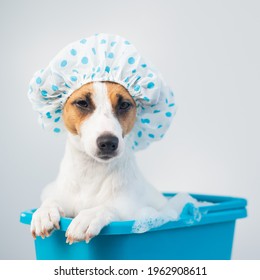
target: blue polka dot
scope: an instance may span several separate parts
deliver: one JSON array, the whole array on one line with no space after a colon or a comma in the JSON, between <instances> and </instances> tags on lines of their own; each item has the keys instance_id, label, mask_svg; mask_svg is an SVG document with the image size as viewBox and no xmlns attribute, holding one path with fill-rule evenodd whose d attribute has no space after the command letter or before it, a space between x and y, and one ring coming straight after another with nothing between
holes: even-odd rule
<instances>
[{"instance_id":1,"label":"blue polka dot","mask_svg":"<svg viewBox=\"0 0 260 280\"><path fill-rule=\"evenodd\" d=\"M48 93L46 90L42 90L41 92L42 96L46 97Z\"/></svg>"},{"instance_id":2,"label":"blue polka dot","mask_svg":"<svg viewBox=\"0 0 260 280\"><path fill-rule=\"evenodd\" d=\"M111 45L112 48L116 43L115 41L112 42L111 42L110 46Z\"/></svg>"},{"instance_id":3,"label":"blue polka dot","mask_svg":"<svg viewBox=\"0 0 260 280\"><path fill-rule=\"evenodd\" d=\"M60 65L61 67L65 67L67 65L67 61L65 60L63 60Z\"/></svg>"},{"instance_id":4,"label":"blue polka dot","mask_svg":"<svg viewBox=\"0 0 260 280\"><path fill-rule=\"evenodd\" d=\"M52 89L53 91L57 91L59 89L58 86L54 85L52 85Z\"/></svg>"},{"instance_id":5,"label":"blue polka dot","mask_svg":"<svg viewBox=\"0 0 260 280\"><path fill-rule=\"evenodd\" d=\"M88 62L88 58L87 57L83 57L81 60L82 64L87 64Z\"/></svg>"},{"instance_id":6,"label":"blue polka dot","mask_svg":"<svg viewBox=\"0 0 260 280\"><path fill-rule=\"evenodd\" d=\"M148 77L152 78L154 76L152 75L154 74L150 73L149 72Z\"/></svg>"},{"instance_id":7,"label":"blue polka dot","mask_svg":"<svg viewBox=\"0 0 260 280\"><path fill-rule=\"evenodd\" d=\"M141 121L144 125L146 123L149 124L150 123L150 119L141 119Z\"/></svg>"},{"instance_id":8,"label":"blue polka dot","mask_svg":"<svg viewBox=\"0 0 260 280\"><path fill-rule=\"evenodd\" d=\"M151 100L147 97L144 97L143 100L149 102Z\"/></svg>"},{"instance_id":9,"label":"blue polka dot","mask_svg":"<svg viewBox=\"0 0 260 280\"><path fill-rule=\"evenodd\" d=\"M167 105L168 103L168 99L166 97L165 102Z\"/></svg>"},{"instance_id":10,"label":"blue polka dot","mask_svg":"<svg viewBox=\"0 0 260 280\"><path fill-rule=\"evenodd\" d=\"M60 128L55 128L52 130L56 133L59 133L61 131Z\"/></svg>"},{"instance_id":11,"label":"blue polka dot","mask_svg":"<svg viewBox=\"0 0 260 280\"><path fill-rule=\"evenodd\" d=\"M37 84L41 84L42 80L39 76L38 78L37 76L36 81Z\"/></svg>"},{"instance_id":12,"label":"blue polka dot","mask_svg":"<svg viewBox=\"0 0 260 280\"><path fill-rule=\"evenodd\" d=\"M91 76L92 81L93 80L95 76L95 74L94 72Z\"/></svg>"},{"instance_id":13,"label":"blue polka dot","mask_svg":"<svg viewBox=\"0 0 260 280\"><path fill-rule=\"evenodd\" d=\"M152 89L155 85L153 82L149 82L147 85L148 90L149 89Z\"/></svg>"},{"instance_id":14,"label":"blue polka dot","mask_svg":"<svg viewBox=\"0 0 260 280\"><path fill-rule=\"evenodd\" d=\"M48 119L52 118L51 113L49 112L46 113L47 118L50 118Z\"/></svg>"},{"instance_id":15,"label":"blue polka dot","mask_svg":"<svg viewBox=\"0 0 260 280\"><path fill-rule=\"evenodd\" d=\"M140 89L140 85L135 85L134 88L135 91L139 91Z\"/></svg>"},{"instance_id":16,"label":"blue polka dot","mask_svg":"<svg viewBox=\"0 0 260 280\"><path fill-rule=\"evenodd\" d=\"M158 125L157 129L158 127L158 129L163 127L163 125Z\"/></svg>"},{"instance_id":17,"label":"blue polka dot","mask_svg":"<svg viewBox=\"0 0 260 280\"><path fill-rule=\"evenodd\" d=\"M167 112L165 113L166 117L171 117L172 115L172 113L171 112Z\"/></svg>"},{"instance_id":18,"label":"blue polka dot","mask_svg":"<svg viewBox=\"0 0 260 280\"><path fill-rule=\"evenodd\" d=\"M99 67L97 67L96 72L100 72L101 68Z\"/></svg>"},{"instance_id":19,"label":"blue polka dot","mask_svg":"<svg viewBox=\"0 0 260 280\"><path fill-rule=\"evenodd\" d=\"M77 77L76 76L72 76L71 75L70 80L73 82L77 81Z\"/></svg>"},{"instance_id":20,"label":"blue polka dot","mask_svg":"<svg viewBox=\"0 0 260 280\"><path fill-rule=\"evenodd\" d=\"M55 112L56 114L61 113L61 109L57 109Z\"/></svg>"},{"instance_id":21,"label":"blue polka dot","mask_svg":"<svg viewBox=\"0 0 260 280\"><path fill-rule=\"evenodd\" d=\"M81 45L82 44L84 44L88 41L85 39L84 39L80 40Z\"/></svg>"},{"instance_id":22,"label":"blue polka dot","mask_svg":"<svg viewBox=\"0 0 260 280\"><path fill-rule=\"evenodd\" d=\"M139 138L142 137L142 131L138 131L138 134L137 134Z\"/></svg>"},{"instance_id":23,"label":"blue polka dot","mask_svg":"<svg viewBox=\"0 0 260 280\"><path fill-rule=\"evenodd\" d=\"M123 42L127 45L130 45L130 42L129 41L125 41Z\"/></svg>"},{"instance_id":24,"label":"blue polka dot","mask_svg":"<svg viewBox=\"0 0 260 280\"><path fill-rule=\"evenodd\" d=\"M172 107L176 104L172 103L167 106Z\"/></svg>"},{"instance_id":25,"label":"blue polka dot","mask_svg":"<svg viewBox=\"0 0 260 280\"><path fill-rule=\"evenodd\" d=\"M127 78L123 81L127 83L129 81L129 77L125 77Z\"/></svg>"},{"instance_id":26,"label":"blue polka dot","mask_svg":"<svg viewBox=\"0 0 260 280\"><path fill-rule=\"evenodd\" d=\"M133 74L136 73L136 69L133 69L132 72Z\"/></svg>"},{"instance_id":27,"label":"blue polka dot","mask_svg":"<svg viewBox=\"0 0 260 280\"><path fill-rule=\"evenodd\" d=\"M71 88L70 87L66 82L65 85L67 88Z\"/></svg>"},{"instance_id":28,"label":"blue polka dot","mask_svg":"<svg viewBox=\"0 0 260 280\"><path fill-rule=\"evenodd\" d=\"M105 44L106 42L105 38L104 40L103 38L100 42L101 44Z\"/></svg>"},{"instance_id":29,"label":"blue polka dot","mask_svg":"<svg viewBox=\"0 0 260 280\"><path fill-rule=\"evenodd\" d=\"M60 117L58 117L54 119L54 123L55 121L57 123L60 119Z\"/></svg>"},{"instance_id":30,"label":"blue polka dot","mask_svg":"<svg viewBox=\"0 0 260 280\"><path fill-rule=\"evenodd\" d=\"M113 68L115 69L113 70L117 71L119 68L119 66L117 66Z\"/></svg>"},{"instance_id":31,"label":"blue polka dot","mask_svg":"<svg viewBox=\"0 0 260 280\"><path fill-rule=\"evenodd\" d=\"M142 64L141 67L146 68L148 66L146 64Z\"/></svg>"},{"instance_id":32,"label":"blue polka dot","mask_svg":"<svg viewBox=\"0 0 260 280\"><path fill-rule=\"evenodd\" d=\"M138 142L136 141L134 141L135 146L138 146Z\"/></svg>"},{"instance_id":33,"label":"blue polka dot","mask_svg":"<svg viewBox=\"0 0 260 280\"><path fill-rule=\"evenodd\" d=\"M105 72L109 73L110 71L110 67L108 66L105 67Z\"/></svg>"},{"instance_id":34,"label":"blue polka dot","mask_svg":"<svg viewBox=\"0 0 260 280\"><path fill-rule=\"evenodd\" d=\"M129 57L128 60L129 65L130 64L134 64L135 62L135 61L134 57Z\"/></svg>"},{"instance_id":35,"label":"blue polka dot","mask_svg":"<svg viewBox=\"0 0 260 280\"><path fill-rule=\"evenodd\" d=\"M149 134L147 135L151 138L155 138L154 134Z\"/></svg>"},{"instance_id":36,"label":"blue polka dot","mask_svg":"<svg viewBox=\"0 0 260 280\"><path fill-rule=\"evenodd\" d=\"M114 58L114 54L111 52L109 53L108 53L107 57L111 59Z\"/></svg>"},{"instance_id":37,"label":"blue polka dot","mask_svg":"<svg viewBox=\"0 0 260 280\"><path fill-rule=\"evenodd\" d=\"M75 49L71 49L70 53L72 54L70 55L76 56L77 55L77 51Z\"/></svg>"},{"instance_id":38,"label":"blue polka dot","mask_svg":"<svg viewBox=\"0 0 260 280\"><path fill-rule=\"evenodd\" d=\"M160 110L154 110L153 113L160 113Z\"/></svg>"},{"instance_id":39,"label":"blue polka dot","mask_svg":"<svg viewBox=\"0 0 260 280\"><path fill-rule=\"evenodd\" d=\"M164 136L164 134L162 134L161 133L160 138L163 138Z\"/></svg>"},{"instance_id":40,"label":"blue polka dot","mask_svg":"<svg viewBox=\"0 0 260 280\"><path fill-rule=\"evenodd\" d=\"M94 48L92 48L92 51L95 56L96 54L96 49Z\"/></svg>"}]
</instances>

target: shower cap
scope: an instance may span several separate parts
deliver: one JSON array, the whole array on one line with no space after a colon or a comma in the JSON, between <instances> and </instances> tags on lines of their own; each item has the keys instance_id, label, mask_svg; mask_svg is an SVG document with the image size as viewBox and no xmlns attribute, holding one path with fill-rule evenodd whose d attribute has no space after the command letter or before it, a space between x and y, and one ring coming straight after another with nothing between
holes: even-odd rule
<instances>
[{"instance_id":1,"label":"shower cap","mask_svg":"<svg viewBox=\"0 0 260 280\"><path fill-rule=\"evenodd\" d=\"M109 81L118 83L125 87L136 102L137 110L136 121L134 127L129 136L132 142L132 149L137 150L145 148L151 143L162 138L167 130L173 118L175 111L174 95L170 88L166 85L161 76L138 52L134 46L128 41L120 36L100 33L80 40L70 44L63 49L54 57L46 68L36 72L30 83L28 96L35 110L39 113L42 126L58 134L64 130L64 126L62 118L63 107L68 97L78 88L87 83L97 81Z\"/></svg>"}]
</instances>

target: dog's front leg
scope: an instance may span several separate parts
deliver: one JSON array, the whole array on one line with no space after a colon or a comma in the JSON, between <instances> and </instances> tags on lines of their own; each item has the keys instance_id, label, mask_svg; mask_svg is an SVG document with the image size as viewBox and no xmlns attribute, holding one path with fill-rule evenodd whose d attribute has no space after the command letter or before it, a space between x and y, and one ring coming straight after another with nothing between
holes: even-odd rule
<instances>
[{"instance_id":1,"label":"dog's front leg","mask_svg":"<svg viewBox=\"0 0 260 280\"><path fill-rule=\"evenodd\" d=\"M42 204L41 207L36 210L33 215L31 225L31 232L33 237L36 238L36 236L40 236L43 238L48 237L50 234L55 228L58 229L60 228L59 224L61 215L62 216L64 216L64 213L62 209L58 203L52 200L48 199L49 200L45 200Z\"/></svg>"},{"instance_id":2,"label":"dog's front leg","mask_svg":"<svg viewBox=\"0 0 260 280\"><path fill-rule=\"evenodd\" d=\"M77 216L73 219L67 230L66 235L67 239L66 242L70 244L74 242L81 241L85 240L87 243L94 237L98 235L103 227L107 225L112 221L117 219L118 215L117 215L115 210L105 206L97 207L94 208L81 210Z\"/></svg>"}]
</instances>

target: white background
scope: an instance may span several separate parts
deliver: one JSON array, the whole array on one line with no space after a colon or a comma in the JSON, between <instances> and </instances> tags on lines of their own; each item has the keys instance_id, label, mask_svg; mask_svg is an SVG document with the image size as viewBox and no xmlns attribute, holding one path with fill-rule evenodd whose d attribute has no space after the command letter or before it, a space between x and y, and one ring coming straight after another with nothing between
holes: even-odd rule
<instances>
[{"instance_id":1,"label":"white background","mask_svg":"<svg viewBox=\"0 0 260 280\"><path fill-rule=\"evenodd\" d=\"M259 201L260 189L260 85L259 81L260 73L260 38L260 1L206 1L132 0L126 1L84 0L28 1L0 0L0 63L1 94L0 125L1 130L0 145L1 194L0 259L29 259L34 258L33 242L27 226L19 224L19 211L39 206L40 193L44 185L55 178L64 149L65 137L57 137L44 131L38 126L36 114L32 110L26 95L29 81L35 71L46 66L52 57L68 43L99 32L115 33L125 37L160 70L175 92L178 110L173 124L163 140L137 155L140 167L148 179L161 190L166 191L211 194L243 197L248 199L248 218L237 222L233 252L233 259L260 259L260 205Z\"/></svg>"}]
</instances>

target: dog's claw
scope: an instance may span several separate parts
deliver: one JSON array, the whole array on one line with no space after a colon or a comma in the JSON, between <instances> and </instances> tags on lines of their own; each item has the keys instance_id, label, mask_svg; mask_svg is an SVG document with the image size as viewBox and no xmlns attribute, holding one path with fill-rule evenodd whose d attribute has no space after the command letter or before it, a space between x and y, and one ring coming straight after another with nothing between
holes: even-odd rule
<instances>
[{"instance_id":1,"label":"dog's claw","mask_svg":"<svg viewBox=\"0 0 260 280\"><path fill-rule=\"evenodd\" d=\"M40 235L42 239L45 239L45 236L42 232Z\"/></svg>"},{"instance_id":2,"label":"dog's claw","mask_svg":"<svg viewBox=\"0 0 260 280\"><path fill-rule=\"evenodd\" d=\"M56 222L55 224L54 222L54 226L58 231L60 228L60 226L58 222Z\"/></svg>"},{"instance_id":3,"label":"dog's claw","mask_svg":"<svg viewBox=\"0 0 260 280\"><path fill-rule=\"evenodd\" d=\"M33 231L31 233L34 240L36 240L36 233L37 232Z\"/></svg>"},{"instance_id":4,"label":"dog's claw","mask_svg":"<svg viewBox=\"0 0 260 280\"><path fill-rule=\"evenodd\" d=\"M72 245L74 241L74 239L70 236L68 236L66 240L66 243L70 245Z\"/></svg>"},{"instance_id":5,"label":"dog's claw","mask_svg":"<svg viewBox=\"0 0 260 280\"><path fill-rule=\"evenodd\" d=\"M89 243L90 241L94 236L90 234L87 234L85 239L86 243Z\"/></svg>"}]
</instances>

